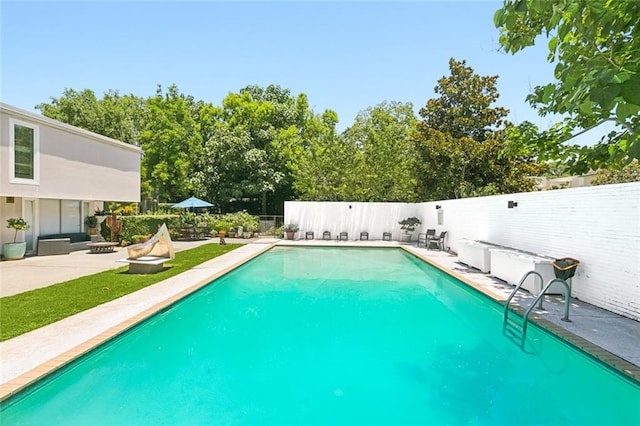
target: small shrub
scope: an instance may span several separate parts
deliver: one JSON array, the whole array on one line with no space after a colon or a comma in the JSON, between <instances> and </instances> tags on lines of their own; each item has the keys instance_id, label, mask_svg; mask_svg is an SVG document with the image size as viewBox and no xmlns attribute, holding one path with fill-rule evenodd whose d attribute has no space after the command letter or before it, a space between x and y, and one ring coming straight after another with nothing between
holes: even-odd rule
<instances>
[{"instance_id":1,"label":"small shrub","mask_svg":"<svg viewBox=\"0 0 640 426\"><path fill-rule=\"evenodd\" d=\"M286 232L297 232L299 229L299 225L295 223L292 223L285 225L283 229Z\"/></svg>"},{"instance_id":2,"label":"small shrub","mask_svg":"<svg viewBox=\"0 0 640 426\"><path fill-rule=\"evenodd\" d=\"M15 231L14 236L14 243L16 242L17 236L19 231L27 231L30 227L26 221L26 220L20 217L16 218L9 218L7 221L7 228L12 229Z\"/></svg>"}]
</instances>

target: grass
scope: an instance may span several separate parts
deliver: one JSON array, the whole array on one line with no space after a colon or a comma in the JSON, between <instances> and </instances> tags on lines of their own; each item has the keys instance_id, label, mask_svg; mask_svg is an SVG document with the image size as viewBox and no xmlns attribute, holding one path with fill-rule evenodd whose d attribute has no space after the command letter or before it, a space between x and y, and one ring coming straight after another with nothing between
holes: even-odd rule
<instances>
[{"instance_id":1,"label":"grass","mask_svg":"<svg viewBox=\"0 0 640 426\"><path fill-rule=\"evenodd\" d=\"M215 244L207 244L191 249L177 252L175 259L167 263L169 267L158 273L147 275L127 274L127 266L120 268L78 278L35 290L6 297L0 298L0 341L6 340L118 298L186 271L199 264L240 247L240 244L219 245Z\"/></svg>"}]
</instances>

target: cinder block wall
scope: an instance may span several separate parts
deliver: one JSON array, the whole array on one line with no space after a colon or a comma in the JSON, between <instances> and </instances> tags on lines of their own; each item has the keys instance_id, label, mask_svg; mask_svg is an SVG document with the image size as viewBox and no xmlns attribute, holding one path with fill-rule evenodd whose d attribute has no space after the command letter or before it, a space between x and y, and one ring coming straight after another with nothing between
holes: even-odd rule
<instances>
[{"instance_id":1,"label":"cinder block wall","mask_svg":"<svg viewBox=\"0 0 640 426\"><path fill-rule=\"evenodd\" d=\"M621 184L442 201L413 204L401 203L355 203L285 202L285 223L295 222L300 225L299 237L304 238L304 231L313 230L318 238L324 230L330 230L334 236L337 232L348 231L350 239L358 239L361 231L369 231L371 239L381 239L382 231L393 231L393 239L399 239L400 229L397 222L405 217L416 216L422 220L422 224L413 237L429 228L448 232L445 246L456 252L458 241L465 238L486 241L552 257L573 257L582 261L572 282L573 296L618 314L640 321L640 183ZM518 207L508 209L508 201L517 201Z\"/></svg>"}]
</instances>

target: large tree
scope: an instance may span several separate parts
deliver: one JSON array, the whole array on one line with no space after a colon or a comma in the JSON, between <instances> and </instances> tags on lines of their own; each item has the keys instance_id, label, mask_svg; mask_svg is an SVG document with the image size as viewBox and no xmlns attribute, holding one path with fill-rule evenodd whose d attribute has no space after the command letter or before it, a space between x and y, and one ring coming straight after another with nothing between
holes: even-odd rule
<instances>
[{"instance_id":1,"label":"large tree","mask_svg":"<svg viewBox=\"0 0 640 426\"><path fill-rule=\"evenodd\" d=\"M528 100L541 114L556 113L567 116L566 120L551 130L529 135L519 141L523 148L542 157L552 157L548 152L556 153L555 157L566 162L572 172L579 173L613 164L618 167L640 157L640 36L638 26L640 22L640 2L636 0L506 0L494 17L495 25L501 31L500 42L507 52L515 53L542 40L541 34L547 38L549 52L547 60L556 65L554 74L556 81L534 89ZM568 148L559 146L584 129L589 129L605 121L613 121L619 126L591 148L573 146Z\"/></svg>"},{"instance_id":2,"label":"large tree","mask_svg":"<svg viewBox=\"0 0 640 426\"><path fill-rule=\"evenodd\" d=\"M274 172L268 168L265 151L253 147L249 133L238 127L232 129L225 123L221 123L212 130L210 138L204 142L202 154L194 160L194 170L191 178L196 188L200 188L195 192L208 200L215 202L222 211L228 211L233 209L234 200L240 200L261 194L265 188L260 185L269 179L263 175Z\"/></svg>"},{"instance_id":3,"label":"large tree","mask_svg":"<svg viewBox=\"0 0 640 426\"><path fill-rule=\"evenodd\" d=\"M534 182L528 177L540 171L530 157L519 155L502 155L507 125L504 120L508 112L505 108L491 106L499 97L496 86L497 76L478 76L465 62L451 59L449 63L451 75L440 79L434 91L441 96L429 100L419 113L423 119L418 125L418 132L415 137L416 149L419 155L418 169L419 173L420 198L427 200L455 198L532 190Z\"/></svg>"},{"instance_id":4,"label":"large tree","mask_svg":"<svg viewBox=\"0 0 640 426\"><path fill-rule=\"evenodd\" d=\"M403 201L407 202L416 200L415 160L413 144L410 138L417 122L411 103L389 102L384 102L376 106L369 108L359 113L354 122L343 134L346 143L354 146L359 154L354 158L359 161L352 170L345 170L345 174L351 174L353 181L362 189L359 195L360 201Z\"/></svg>"},{"instance_id":5,"label":"large tree","mask_svg":"<svg viewBox=\"0 0 640 426\"><path fill-rule=\"evenodd\" d=\"M194 117L198 110L192 97L180 93L176 85L168 86L166 93L158 85L157 94L146 101L148 121L139 138L141 147L144 151L141 170L143 198L151 197L159 201L178 201L193 194L193 188L190 176L193 170L192 162L201 157L202 143L199 127Z\"/></svg>"},{"instance_id":6,"label":"large tree","mask_svg":"<svg viewBox=\"0 0 640 426\"><path fill-rule=\"evenodd\" d=\"M111 90L105 93L102 99L98 99L93 91L86 89L79 92L68 87L59 98L50 97L50 103L42 103L36 106L44 116L128 143L137 145L139 135L144 124L145 105L142 98L132 95L120 95L117 90Z\"/></svg>"},{"instance_id":7,"label":"large tree","mask_svg":"<svg viewBox=\"0 0 640 426\"><path fill-rule=\"evenodd\" d=\"M334 111L327 110L320 116L310 120L305 126L302 138L296 142L296 138L293 134L288 140L281 140L283 152L287 153L287 165L293 175L293 187L299 199L311 201L354 201L358 199L356 192L360 190L360 186L354 185L351 177L355 172L359 153L353 144L346 143L344 139L336 133L337 115Z\"/></svg>"},{"instance_id":8,"label":"large tree","mask_svg":"<svg viewBox=\"0 0 640 426\"><path fill-rule=\"evenodd\" d=\"M229 127L234 132L238 130L245 132L249 138L249 147L255 159L260 158L260 162L254 162L251 167L261 167L261 170L256 170L251 175L256 181L247 186L244 197L261 197L261 211L264 215L269 211L279 210L284 195L291 195L291 179L288 179L288 171L277 148L279 144L278 140L293 127L297 129L300 110L296 101L301 98L294 98L288 90L276 85L270 85L265 88L257 86L247 86L238 93L230 93L222 102L222 119ZM303 109L309 108L306 104Z\"/></svg>"}]
</instances>

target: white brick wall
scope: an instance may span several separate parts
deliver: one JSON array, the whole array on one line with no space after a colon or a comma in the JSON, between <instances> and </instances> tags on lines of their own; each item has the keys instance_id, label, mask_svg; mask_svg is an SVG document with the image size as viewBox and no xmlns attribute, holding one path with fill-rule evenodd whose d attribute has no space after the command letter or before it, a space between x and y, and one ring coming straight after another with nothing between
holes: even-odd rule
<instances>
[{"instance_id":1,"label":"white brick wall","mask_svg":"<svg viewBox=\"0 0 640 426\"><path fill-rule=\"evenodd\" d=\"M623 184L588 187L412 204L403 203L285 202L285 223L295 222L300 224L299 238L308 230L314 231L317 239L325 229L331 231L333 236L342 231L348 231L350 239L358 239L361 231L369 231L371 239L381 239L383 231L393 231L393 239L399 239L400 231L397 221L410 216L416 216L422 219L422 227L413 235L431 228L448 231L446 246L456 251L458 241L465 238L490 242L553 257L573 257L582 261L572 282L573 296L597 306L640 321L640 183ZM438 225L436 205L442 206L443 226ZM506 208L509 200L517 201L518 207L511 209Z\"/></svg>"}]
</instances>

